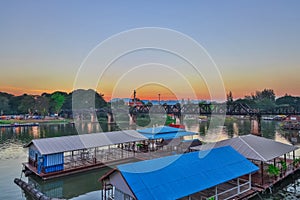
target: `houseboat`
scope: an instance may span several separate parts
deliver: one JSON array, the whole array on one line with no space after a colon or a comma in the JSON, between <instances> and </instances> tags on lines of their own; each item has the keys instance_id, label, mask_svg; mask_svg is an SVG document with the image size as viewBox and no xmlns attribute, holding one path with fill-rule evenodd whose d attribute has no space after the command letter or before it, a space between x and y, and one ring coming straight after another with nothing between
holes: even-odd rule
<instances>
[{"instance_id":1,"label":"houseboat","mask_svg":"<svg viewBox=\"0 0 300 200\"><path fill-rule=\"evenodd\" d=\"M188 132L183 129L166 126L155 127L138 130L128 130L87 134L49 138L35 139L24 146L28 149L28 162L22 164L27 175L31 172L45 180L48 179L67 175L116 164L133 161L151 159L155 157L160 157L188 151L190 145L194 145L195 141L183 139L186 136L192 136L198 134L193 132Z\"/></svg>"},{"instance_id":2,"label":"houseboat","mask_svg":"<svg viewBox=\"0 0 300 200\"><path fill-rule=\"evenodd\" d=\"M254 192L252 191L251 178L252 174L260 169L237 152L232 147L228 146L205 151L188 153L180 155L176 155L144 161L120 165L100 178L103 188L101 196L103 200L110 199L128 199L132 200L143 199L179 199L183 200L194 199L231 199L237 197L243 198Z\"/></svg>"}]
</instances>

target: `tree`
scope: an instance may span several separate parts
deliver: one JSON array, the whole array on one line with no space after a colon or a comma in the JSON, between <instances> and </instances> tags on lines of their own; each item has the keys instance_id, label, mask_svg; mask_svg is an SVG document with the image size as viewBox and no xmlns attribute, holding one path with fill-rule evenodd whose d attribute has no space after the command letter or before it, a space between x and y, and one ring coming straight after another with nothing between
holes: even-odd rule
<instances>
[{"instance_id":1,"label":"tree","mask_svg":"<svg viewBox=\"0 0 300 200\"><path fill-rule=\"evenodd\" d=\"M10 107L9 103L10 97L13 96L6 93L1 93L0 91L0 115L7 114L10 112Z\"/></svg>"},{"instance_id":2,"label":"tree","mask_svg":"<svg viewBox=\"0 0 300 200\"><path fill-rule=\"evenodd\" d=\"M67 93L58 92L54 92L51 96L52 101L53 99L54 105L54 109L57 115L60 112L65 100L65 95L62 94L66 94Z\"/></svg>"},{"instance_id":3,"label":"tree","mask_svg":"<svg viewBox=\"0 0 300 200\"><path fill-rule=\"evenodd\" d=\"M264 89L264 90L260 92L261 91L256 91L256 95L254 96L254 100L258 100L267 99L271 101L275 102L275 96L276 98L274 91L271 89Z\"/></svg>"},{"instance_id":4,"label":"tree","mask_svg":"<svg viewBox=\"0 0 300 200\"><path fill-rule=\"evenodd\" d=\"M40 115L46 116L49 112L50 104L50 99L48 97L44 96L37 96L35 99L35 103L34 108L35 112L36 112Z\"/></svg>"},{"instance_id":5,"label":"tree","mask_svg":"<svg viewBox=\"0 0 300 200\"><path fill-rule=\"evenodd\" d=\"M103 99L103 95L98 93L95 91L91 89L87 90L81 89L79 89L72 92L72 108L79 109L91 109L96 108L96 109L100 108L107 107L107 102Z\"/></svg>"},{"instance_id":6,"label":"tree","mask_svg":"<svg viewBox=\"0 0 300 200\"><path fill-rule=\"evenodd\" d=\"M231 91L229 91L229 93L227 95L227 103L232 103L233 101L233 96Z\"/></svg>"},{"instance_id":7,"label":"tree","mask_svg":"<svg viewBox=\"0 0 300 200\"><path fill-rule=\"evenodd\" d=\"M262 91L256 91L256 93L255 94L251 94L251 96L245 96L245 99L250 107L262 110L272 110L275 106L275 94L273 90L271 89L265 89Z\"/></svg>"},{"instance_id":8,"label":"tree","mask_svg":"<svg viewBox=\"0 0 300 200\"><path fill-rule=\"evenodd\" d=\"M24 94L21 96L19 96L19 104L17 108L17 113L20 114L32 114L34 112L35 100L33 96L31 95Z\"/></svg>"}]
</instances>

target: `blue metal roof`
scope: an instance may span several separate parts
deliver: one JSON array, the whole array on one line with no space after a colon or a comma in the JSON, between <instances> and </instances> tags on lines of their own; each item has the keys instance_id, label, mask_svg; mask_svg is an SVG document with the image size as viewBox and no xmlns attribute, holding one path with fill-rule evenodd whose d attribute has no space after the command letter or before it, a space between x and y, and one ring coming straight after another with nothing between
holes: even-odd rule
<instances>
[{"instance_id":1,"label":"blue metal roof","mask_svg":"<svg viewBox=\"0 0 300 200\"><path fill-rule=\"evenodd\" d=\"M162 139L162 138L166 140L171 139L182 137L182 136L193 135L198 134L193 132L188 132L183 129L167 126L160 126L158 127L148 128L140 130L137 131L149 139Z\"/></svg>"},{"instance_id":2,"label":"blue metal roof","mask_svg":"<svg viewBox=\"0 0 300 200\"><path fill-rule=\"evenodd\" d=\"M183 136L194 135L198 133L192 132L183 131L181 132L174 132L159 134L145 134L143 133L141 134L149 139L162 139L162 138L166 140L170 139L179 138Z\"/></svg>"},{"instance_id":3,"label":"blue metal roof","mask_svg":"<svg viewBox=\"0 0 300 200\"><path fill-rule=\"evenodd\" d=\"M178 128L167 126L161 126L157 127L149 128L138 130L139 133L146 134L158 134L171 133L175 133L184 131L186 130Z\"/></svg>"},{"instance_id":4,"label":"blue metal roof","mask_svg":"<svg viewBox=\"0 0 300 200\"><path fill-rule=\"evenodd\" d=\"M194 152L181 155L177 155L127 164L117 166L118 170L120 171L135 195L139 199L176 199L184 197L209 188L247 174L257 171L259 168L249 161L230 146L217 148L206 151Z\"/></svg>"}]
</instances>

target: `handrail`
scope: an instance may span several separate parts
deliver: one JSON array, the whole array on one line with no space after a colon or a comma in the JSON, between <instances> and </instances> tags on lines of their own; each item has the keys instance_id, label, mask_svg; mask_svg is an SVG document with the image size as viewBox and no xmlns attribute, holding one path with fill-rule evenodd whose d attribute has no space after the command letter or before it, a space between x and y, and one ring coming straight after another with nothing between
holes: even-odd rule
<instances>
[{"instance_id":1,"label":"handrail","mask_svg":"<svg viewBox=\"0 0 300 200\"><path fill-rule=\"evenodd\" d=\"M251 189L251 184L248 184L251 182L249 181L248 181L244 183L239 185L227 190L217 194L209 197L205 199L207 200L211 198L212 197L216 198L216 197L221 195L224 194L225 194L233 190L238 189L238 191L240 191L242 190L240 190L242 186L249 185L248 188L244 190L243 191L244 192L245 192ZM236 194L230 196L224 199L224 200L229 199L237 195L237 194L241 194L240 193L236 193Z\"/></svg>"}]
</instances>

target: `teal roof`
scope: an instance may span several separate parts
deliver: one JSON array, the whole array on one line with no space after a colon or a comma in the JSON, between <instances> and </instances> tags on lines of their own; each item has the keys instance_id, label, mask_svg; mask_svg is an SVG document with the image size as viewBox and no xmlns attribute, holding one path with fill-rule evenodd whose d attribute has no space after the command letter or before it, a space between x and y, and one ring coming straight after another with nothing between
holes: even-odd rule
<instances>
[{"instance_id":1,"label":"teal roof","mask_svg":"<svg viewBox=\"0 0 300 200\"><path fill-rule=\"evenodd\" d=\"M139 133L144 134L156 134L173 133L182 132L186 130L178 128L167 126L160 126L158 127L149 128L138 130Z\"/></svg>"},{"instance_id":2,"label":"teal roof","mask_svg":"<svg viewBox=\"0 0 300 200\"><path fill-rule=\"evenodd\" d=\"M121 165L117 166L118 170L121 172L124 178L135 195L139 199L176 199L184 197L209 188L247 174L257 171L259 168L233 149L232 147L226 146L227 147L216 148L209 151L203 151L165 157L156 159Z\"/></svg>"},{"instance_id":3,"label":"teal roof","mask_svg":"<svg viewBox=\"0 0 300 200\"><path fill-rule=\"evenodd\" d=\"M166 140L171 139L182 137L182 136L193 135L197 134L197 133L185 131L186 130L178 128L166 126L160 126L158 127L148 128L140 130L138 130L138 132L149 139L162 139L162 138Z\"/></svg>"},{"instance_id":4,"label":"teal roof","mask_svg":"<svg viewBox=\"0 0 300 200\"><path fill-rule=\"evenodd\" d=\"M184 137L182 136L194 135L198 133L192 132L183 131L181 132L174 132L159 134L144 134L142 133L143 136L149 139L162 139L162 138L166 140L177 138Z\"/></svg>"}]
</instances>

